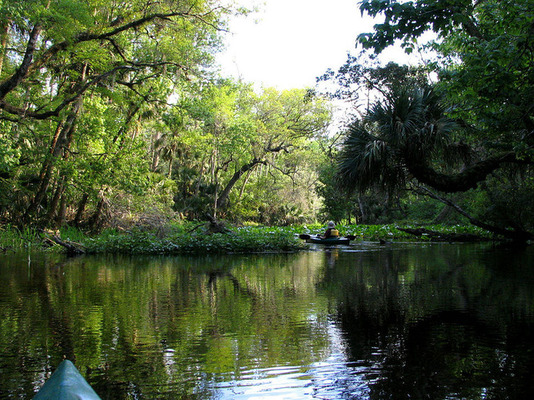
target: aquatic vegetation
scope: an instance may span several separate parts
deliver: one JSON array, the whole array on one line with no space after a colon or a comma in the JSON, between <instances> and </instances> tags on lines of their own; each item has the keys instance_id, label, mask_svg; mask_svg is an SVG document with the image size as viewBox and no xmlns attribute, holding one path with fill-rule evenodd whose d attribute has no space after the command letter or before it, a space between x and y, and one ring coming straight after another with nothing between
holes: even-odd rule
<instances>
[{"instance_id":1,"label":"aquatic vegetation","mask_svg":"<svg viewBox=\"0 0 534 400\"><path fill-rule=\"evenodd\" d=\"M297 251L303 247L303 243L290 231L277 228L236 228L227 233L204 234L203 232L185 232L181 229L162 236L156 232L132 231L127 233L107 232L93 238L89 238L82 242L87 252L94 253L162 254L194 254L217 253L243 253L266 252Z\"/></svg>"},{"instance_id":2,"label":"aquatic vegetation","mask_svg":"<svg viewBox=\"0 0 534 400\"><path fill-rule=\"evenodd\" d=\"M420 226L407 224L400 226L395 224L375 225L354 225L337 225L341 235L350 235L355 236L357 240L373 241L386 240L406 241L415 240L431 240L425 235L418 237L402 231L397 228L416 228ZM433 231L441 232L445 234L457 233L467 233L480 236L489 239L492 237L490 233L480 228L470 225L450 225L436 224L434 225L424 225L426 229ZM304 226L298 233L318 234L324 232L326 226L315 224Z\"/></svg>"}]
</instances>

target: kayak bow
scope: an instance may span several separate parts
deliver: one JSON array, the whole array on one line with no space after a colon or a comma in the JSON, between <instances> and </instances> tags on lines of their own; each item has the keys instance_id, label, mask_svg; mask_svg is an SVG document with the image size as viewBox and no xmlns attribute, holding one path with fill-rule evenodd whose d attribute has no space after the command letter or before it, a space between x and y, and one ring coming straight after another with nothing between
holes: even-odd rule
<instances>
[{"instance_id":1,"label":"kayak bow","mask_svg":"<svg viewBox=\"0 0 534 400\"><path fill-rule=\"evenodd\" d=\"M87 382L77 369L72 362L68 360L63 360L56 370L46 382L32 400L101 400L100 398Z\"/></svg>"}]
</instances>

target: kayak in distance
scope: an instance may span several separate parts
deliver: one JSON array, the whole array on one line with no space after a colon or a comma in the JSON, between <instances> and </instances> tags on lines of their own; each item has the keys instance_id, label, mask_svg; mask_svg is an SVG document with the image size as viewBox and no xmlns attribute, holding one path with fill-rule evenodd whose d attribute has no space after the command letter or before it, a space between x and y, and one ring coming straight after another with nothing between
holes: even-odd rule
<instances>
[{"instance_id":1,"label":"kayak in distance","mask_svg":"<svg viewBox=\"0 0 534 400\"><path fill-rule=\"evenodd\" d=\"M298 238L305 240L310 243L330 245L349 245L350 241L354 239L354 236L338 237L332 237L326 238L316 235L300 234Z\"/></svg>"},{"instance_id":2,"label":"kayak in distance","mask_svg":"<svg viewBox=\"0 0 534 400\"><path fill-rule=\"evenodd\" d=\"M51 376L33 398L33 400L102 400L87 382L70 360L63 360Z\"/></svg>"}]
</instances>

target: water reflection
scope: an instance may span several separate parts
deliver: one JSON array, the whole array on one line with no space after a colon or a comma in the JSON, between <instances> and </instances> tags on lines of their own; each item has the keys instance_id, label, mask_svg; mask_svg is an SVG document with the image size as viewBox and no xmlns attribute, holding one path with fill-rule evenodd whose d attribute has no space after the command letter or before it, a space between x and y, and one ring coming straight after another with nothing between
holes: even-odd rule
<instances>
[{"instance_id":1,"label":"water reflection","mask_svg":"<svg viewBox=\"0 0 534 400\"><path fill-rule=\"evenodd\" d=\"M533 393L529 382L534 370L534 293L533 252L512 253L478 246L427 245L393 246L337 249L324 249L299 254L200 258L176 257L86 257L71 259L42 255L2 257L0 271L0 398L30 398L63 357L71 358L102 398L113 399L252 399L256 398L383 399L425 398L440 399L479 399L530 398Z\"/></svg>"}]
</instances>

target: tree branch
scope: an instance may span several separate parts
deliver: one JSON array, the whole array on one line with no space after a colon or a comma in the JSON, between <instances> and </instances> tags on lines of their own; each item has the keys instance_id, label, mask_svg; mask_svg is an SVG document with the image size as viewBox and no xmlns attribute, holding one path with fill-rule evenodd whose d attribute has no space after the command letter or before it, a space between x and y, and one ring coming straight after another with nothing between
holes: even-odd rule
<instances>
[{"instance_id":1,"label":"tree branch","mask_svg":"<svg viewBox=\"0 0 534 400\"><path fill-rule=\"evenodd\" d=\"M15 73L0 83L0 105L8 112L18 115L24 115L39 119L43 119L57 114L65 105L64 103L53 111L41 114L29 113L22 113L21 109L10 105L3 101L6 95L18 86L27 76L43 67L46 63L59 53L69 47L85 42L97 40L109 40L122 58L125 60L124 55L112 38L127 30L136 29L152 21L158 19L168 20L174 17L185 17L200 19L203 23L214 26L205 20L206 16L213 12L213 9L202 15L191 14L191 8L186 12L155 13L135 20L104 33L97 34L89 32L84 32L80 33L70 40L66 40L55 44L42 53L38 59L34 61L34 55L36 51L36 47L42 28L39 24L35 25L30 34L24 57L19 67Z\"/></svg>"},{"instance_id":2,"label":"tree branch","mask_svg":"<svg viewBox=\"0 0 534 400\"><path fill-rule=\"evenodd\" d=\"M512 240L522 242L534 239L534 234L520 229L514 229L512 230L489 224L479 220L468 213L455 203L445 198L440 196L423 186L417 184L415 191L420 194L428 196L449 206L468 219L472 224L488 231Z\"/></svg>"},{"instance_id":3,"label":"tree branch","mask_svg":"<svg viewBox=\"0 0 534 400\"><path fill-rule=\"evenodd\" d=\"M29 73L33 58L36 48L36 44L42 29L40 25L38 24L34 26L31 32L23 59L19 67L13 75L0 84L0 99L4 99L6 95L20 84Z\"/></svg>"},{"instance_id":4,"label":"tree branch","mask_svg":"<svg viewBox=\"0 0 534 400\"><path fill-rule=\"evenodd\" d=\"M244 165L238 170L235 172L221 193L217 200L217 208L224 208L228 200L230 192L240 178L244 174L248 171L252 169L257 165L262 164L266 165L267 164L265 160L254 158L252 161Z\"/></svg>"},{"instance_id":5,"label":"tree branch","mask_svg":"<svg viewBox=\"0 0 534 400\"><path fill-rule=\"evenodd\" d=\"M129 66L118 66L109 71L94 77L79 87L72 96L65 99L57 106L52 110L42 112L34 111L14 106L8 103L4 99L0 99L0 108L11 114L20 116L33 118L39 120L43 120L54 116L58 116L63 109L71 103L75 101L86 91L92 86L119 70L133 70L133 68Z\"/></svg>"},{"instance_id":6,"label":"tree branch","mask_svg":"<svg viewBox=\"0 0 534 400\"><path fill-rule=\"evenodd\" d=\"M421 157L417 158L408 157L404 157L408 171L421 183L428 185L437 190L449 193L459 192L463 192L476 187L478 183L484 181L488 175L500 167L502 163L532 164L531 161L518 159L515 152L507 152L495 155L466 167L463 171L454 175L448 175L438 172L428 165L425 159Z\"/></svg>"}]
</instances>

